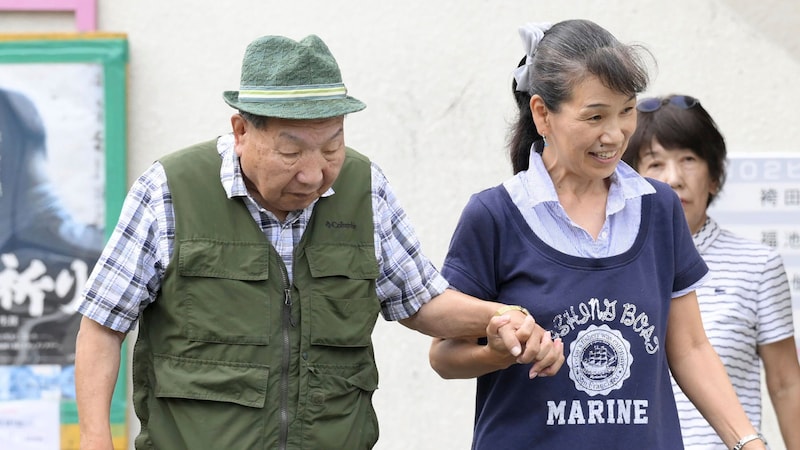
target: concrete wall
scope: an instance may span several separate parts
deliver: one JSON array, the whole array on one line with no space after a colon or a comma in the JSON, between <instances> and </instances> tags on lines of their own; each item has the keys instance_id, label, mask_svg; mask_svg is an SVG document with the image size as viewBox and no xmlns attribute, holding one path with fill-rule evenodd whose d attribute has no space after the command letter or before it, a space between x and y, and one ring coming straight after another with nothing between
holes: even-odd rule
<instances>
[{"instance_id":1,"label":"concrete wall","mask_svg":"<svg viewBox=\"0 0 800 450\"><path fill-rule=\"evenodd\" d=\"M98 30L127 33L130 45L129 120L129 183L161 154L228 131L231 109L221 101L221 91L237 88L241 57L248 41L263 34L283 34L297 39L314 32L327 42L340 63L350 93L368 104L368 109L347 118L347 144L371 156L383 167L416 226L426 252L438 266L442 260L458 216L470 193L500 182L511 174L504 147L506 129L513 112L510 93L511 72L523 53L516 29L522 23L586 17L600 23L624 41L642 43L652 51L658 63L649 94L687 93L699 97L726 135L731 152L794 151L800 136L796 113L800 100L800 40L800 2L776 0L713 0L698 2L693 0L523 1L456 0L379 2L374 0L306 1L239 0L231 2L207 0L98 0ZM378 449L465 449L470 445L474 382L440 380L427 365L428 339L396 324L379 322L375 335L382 384L374 399L383 429ZM70 14L3 13L0 17L0 31L72 31L75 25ZM773 417L764 425L774 449L782 448Z\"/></svg>"}]
</instances>

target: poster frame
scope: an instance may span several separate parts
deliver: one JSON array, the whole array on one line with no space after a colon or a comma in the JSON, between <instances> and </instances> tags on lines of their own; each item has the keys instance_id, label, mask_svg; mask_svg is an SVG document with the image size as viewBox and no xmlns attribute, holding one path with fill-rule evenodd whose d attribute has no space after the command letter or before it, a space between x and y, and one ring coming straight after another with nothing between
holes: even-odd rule
<instances>
[{"instance_id":1,"label":"poster frame","mask_svg":"<svg viewBox=\"0 0 800 450\"><path fill-rule=\"evenodd\" d=\"M0 64L39 64L92 63L100 65L102 74L103 116L102 120L105 169L104 199L105 203L104 231L107 239L117 221L127 190L127 98L128 42L125 34L92 32L90 33L0 34ZM128 393L127 345L123 344L120 370L112 401L110 418L115 449L128 449L128 429L127 425ZM77 449L79 445L77 407L75 401L62 399L60 405L60 430L53 431L60 433L61 450Z\"/></svg>"}]
</instances>

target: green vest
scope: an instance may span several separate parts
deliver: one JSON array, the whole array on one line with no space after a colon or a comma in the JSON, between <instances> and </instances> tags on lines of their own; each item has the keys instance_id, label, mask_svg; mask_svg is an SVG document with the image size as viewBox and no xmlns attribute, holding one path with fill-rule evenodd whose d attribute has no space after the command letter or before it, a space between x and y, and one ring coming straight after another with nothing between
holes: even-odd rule
<instances>
[{"instance_id":1,"label":"green vest","mask_svg":"<svg viewBox=\"0 0 800 450\"><path fill-rule=\"evenodd\" d=\"M369 160L350 148L334 188L336 194L317 201L309 225L294 252L293 284L289 284L285 265L257 225L240 198L229 199L218 180L221 163L214 140L175 153L162 159L175 209L175 246L158 298L142 312L133 358L134 405L142 430L135 442L137 449L181 450L284 449L369 449L378 439L378 424L371 400L378 381L371 336L380 307L376 292L377 265L375 249Z\"/></svg>"}]
</instances>

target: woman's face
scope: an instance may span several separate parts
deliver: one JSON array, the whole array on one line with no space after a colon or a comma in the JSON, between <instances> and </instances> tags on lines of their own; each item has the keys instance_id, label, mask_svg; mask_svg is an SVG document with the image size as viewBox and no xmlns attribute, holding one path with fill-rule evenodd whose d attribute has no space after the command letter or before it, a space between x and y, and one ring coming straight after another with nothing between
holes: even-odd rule
<instances>
[{"instance_id":1,"label":"woman's face","mask_svg":"<svg viewBox=\"0 0 800 450\"><path fill-rule=\"evenodd\" d=\"M690 229L693 234L697 233L706 221L709 195L717 194L718 186L711 178L707 162L701 158L693 151L685 148L665 149L655 138L649 148L640 149L639 160L636 170L643 175L669 184L679 197Z\"/></svg>"},{"instance_id":2,"label":"woman's face","mask_svg":"<svg viewBox=\"0 0 800 450\"><path fill-rule=\"evenodd\" d=\"M636 126L635 96L622 94L608 88L596 77L590 76L576 86L570 99L562 104L558 112L548 111L540 97L534 96L530 103L537 127L547 140L547 146L544 150L543 157L548 170L555 181L567 178L579 181L594 181L607 179L614 171Z\"/></svg>"}]
</instances>

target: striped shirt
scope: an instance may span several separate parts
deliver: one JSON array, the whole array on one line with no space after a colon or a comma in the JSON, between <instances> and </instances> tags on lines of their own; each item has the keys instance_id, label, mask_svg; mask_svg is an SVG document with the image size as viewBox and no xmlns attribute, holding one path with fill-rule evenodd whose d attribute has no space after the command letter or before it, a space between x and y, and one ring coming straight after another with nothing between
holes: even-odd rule
<instances>
[{"instance_id":1,"label":"striped shirt","mask_svg":"<svg viewBox=\"0 0 800 450\"><path fill-rule=\"evenodd\" d=\"M133 329L142 310L156 299L167 267L172 257L175 232L174 212L165 172L157 161L135 181L124 202L118 223L84 288L84 299L78 309L80 313L111 329L126 333ZM371 166L372 200L374 227L375 251L380 270L376 291L381 302L382 314L388 321L408 318L431 299L443 292L449 285L423 253L414 230L382 171L374 162ZM219 137L217 145L222 161L219 180L229 198L241 197L252 216L282 259L291 275L294 247L299 243L313 211L314 203L302 210L291 212L283 222L257 204L247 192L231 134ZM323 196L336 195L330 188Z\"/></svg>"},{"instance_id":2,"label":"striped shirt","mask_svg":"<svg viewBox=\"0 0 800 450\"><path fill-rule=\"evenodd\" d=\"M759 430L761 419L761 367L757 350L759 346L780 341L794 336L790 288L781 257L773 248L741 238L721 228L709 217L702 228L694 237L695 245L709 267L712 277L697 293L704 326L709 339L719 355L742 405L755 428ZM727 449L715 432L684 394L673 380L673 387L680 417L685 448L696 450Z\"/></svg>"}]
</instances>

